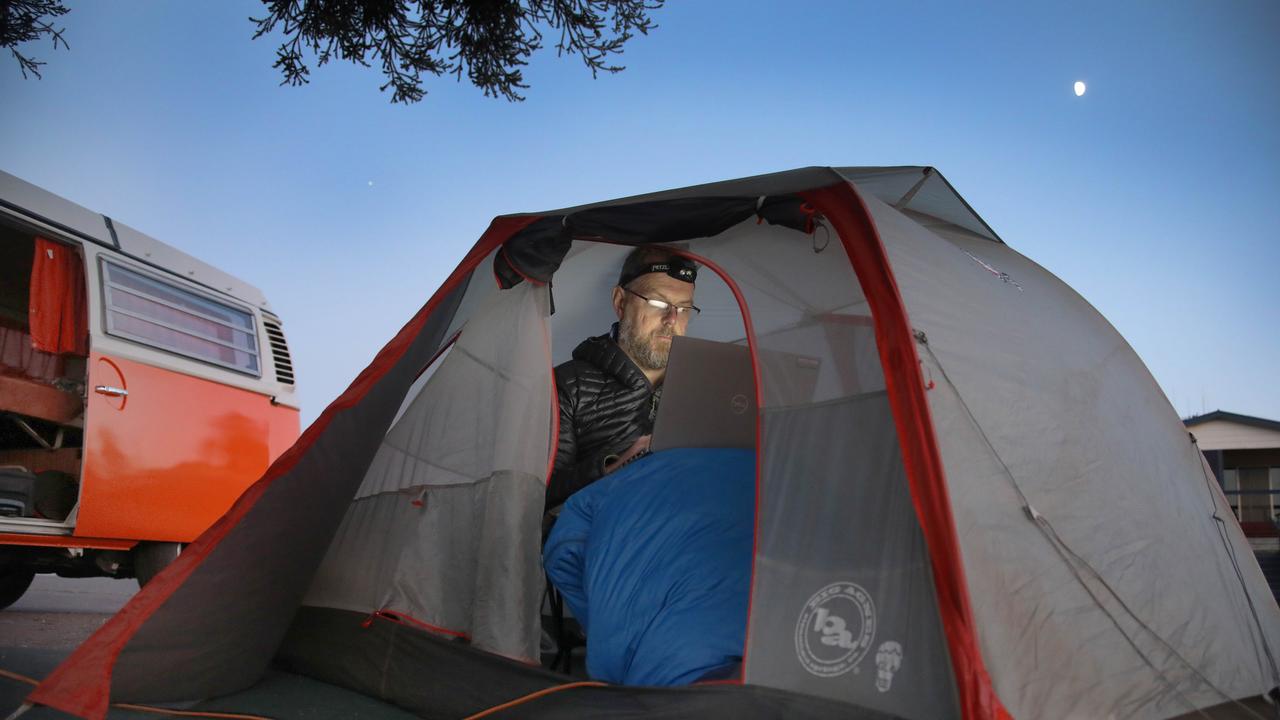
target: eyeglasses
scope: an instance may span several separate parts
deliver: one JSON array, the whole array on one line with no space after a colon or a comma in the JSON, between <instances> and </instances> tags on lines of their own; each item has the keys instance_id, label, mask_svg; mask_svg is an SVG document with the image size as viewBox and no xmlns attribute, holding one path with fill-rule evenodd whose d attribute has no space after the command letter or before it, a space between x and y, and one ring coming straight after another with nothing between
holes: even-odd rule
<instances>
[{"instance_id":1,"label":"eyeglasses","mask_svg":"<svg viewBox=\"0 0 1280 720\"><path fill-rule=\"evenodd\" d=\"M697 307L692 305L688 306L680 306L658 299L646 297L628 288L623 288L625 292L629 293L644 300L648 307L660 312L664 317L669 311L674 310L678 318L691 318L698 315L701 310Z\"/></svg>"}]
</instances>

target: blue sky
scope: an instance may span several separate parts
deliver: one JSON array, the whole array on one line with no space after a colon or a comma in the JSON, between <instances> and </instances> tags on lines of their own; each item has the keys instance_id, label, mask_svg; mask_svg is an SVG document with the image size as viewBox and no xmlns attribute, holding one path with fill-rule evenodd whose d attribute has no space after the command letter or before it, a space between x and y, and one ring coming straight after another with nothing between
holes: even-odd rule
<instances>
[{"instance_id":1,"label":"blue sky","mask_svg":"<svg viewBox=\"0 0 1280 720\"><path fill-rule=\"evenodd\" d=\"M43 80L23 80L11 58L0 59L0 167L189 252L261 287L285 322L299 376L304 424L315 418L440 284L495 215L538 210L806 165L934 165L1010 245L1064 279L1104 314L1135 347L1182 416L1217 409L1280 419L1280 201L1280 4L1273 2L979 3L767 2L676 2L653 13L660 27L626 46L624 73L592 79L580 62L544 48L526 69L527 101L511 104L449 79L430 79L426 100L410 107L389 105L378 70L336 64L314 69L309 87L281 87L273 65L277 39L251 40L257 1L67 3L68 52L33 43L23 49L47 61ZM1076 79L1089 84L1084 98L1071 92Z\"/></svg>"}]
</instances>

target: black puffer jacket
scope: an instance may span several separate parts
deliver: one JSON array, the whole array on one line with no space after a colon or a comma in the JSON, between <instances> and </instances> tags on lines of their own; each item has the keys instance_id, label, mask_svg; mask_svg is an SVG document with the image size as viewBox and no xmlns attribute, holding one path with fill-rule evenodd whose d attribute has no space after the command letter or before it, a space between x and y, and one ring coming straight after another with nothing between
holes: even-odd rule
<instances>
[{"instance_id":1,"label":"black puffer jacket","mask_svg":"<svg viewBox=\"0 0 1280 720\"><path fill-rule=\"evenodd\" d=\"M552 508L564 502L570 495L604 475L605 458L624 452L639 437L651 432L660 390L656 392L642 372L615 342L610 334L584 340L573 352L572 359L554 368L559 400L559 435L553 472L548 486L546 508Z\"/></svg>"}]
</instances>

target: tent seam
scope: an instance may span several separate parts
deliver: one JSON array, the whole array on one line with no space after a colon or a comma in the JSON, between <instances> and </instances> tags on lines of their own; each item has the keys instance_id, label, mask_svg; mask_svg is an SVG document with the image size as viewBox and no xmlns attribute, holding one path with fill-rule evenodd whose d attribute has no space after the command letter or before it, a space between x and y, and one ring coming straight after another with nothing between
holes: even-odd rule
<instances>
[{"instance_id":1,"label":"tent seam","mask_svg":"<svg viewBox=\"0 0 1280 720\"><path fill-rule=\"evenodd\" d=\"M921 337L920 342L965 411L966 415L993 456L997 460L1021 502L1025 514L1055 550L1084 590L1094 601L1095 606L1108 618L1141 660L1192 710L1203 716L1209 717L1188 698L1177 686L1139 647L1136 640L1123 629L1119 620L1104 604L1081 575L1076 563L1088 570L1090 575L1104 588L1137 625L1164 646L1168 653L1179 662L1212 691L1227 701L1238 705L1254 718L1266 719L1219 688L1131 609L1129 605L1096 569L1070 547L1057 533L1047 518L1034 509L1012 472L992 443L974 414L925 338Z\"/></svg>"}]
</instances>

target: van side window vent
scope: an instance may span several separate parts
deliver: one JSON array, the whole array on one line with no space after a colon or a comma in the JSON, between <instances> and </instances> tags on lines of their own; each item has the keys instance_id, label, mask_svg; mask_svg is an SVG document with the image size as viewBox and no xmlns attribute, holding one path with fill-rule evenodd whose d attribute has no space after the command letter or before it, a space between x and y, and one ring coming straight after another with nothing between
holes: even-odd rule
<instances>
[{"instance_id":1,"label":"van side window vent","mask_svg":"<svg viewBox=\"0 0 1280 720\"><path fill-rule=\"evenodd\" d=\"M264 324L272 351L276 377L279 382L290 385L294 385L294 374L286 341L280 325L270 319L263 318Z\"/></svg>"}]
</instances>

